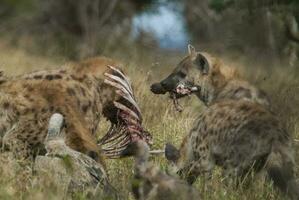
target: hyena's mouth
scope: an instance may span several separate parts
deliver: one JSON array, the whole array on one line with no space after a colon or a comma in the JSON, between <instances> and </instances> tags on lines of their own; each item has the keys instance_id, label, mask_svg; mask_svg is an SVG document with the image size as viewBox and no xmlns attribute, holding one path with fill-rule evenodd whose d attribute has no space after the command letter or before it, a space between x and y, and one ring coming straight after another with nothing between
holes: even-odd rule
<instances>
[{"instance_id":1,"label":"hyena's mouth","mask_svg":"<svg viewBox=\"0 0 299 200\"><path fill-rule=\"evenodd\" d=\"M179 81L178 80L172 81L166 81L167 79L163 81L162 81L159 83L155 83L151 85L151 91L155 94L159 94L157 95L169 93L174 105L176 110L180 112L183 110L182 106L178 103L178 99L183 97L191 95L193 93L199 92L200 90L200 86L194 85L194 83L187 81L183 80Z\"/></svg>"},{"instance_id":2,"label":"hyena's mouth","mask_svg":"<svg viewBox=\"0 0 299 200\"><path fill-rule=\"evenodd\" d=\"M188 95L190 95L195 92L198 92L200 88L199 86L196 86L192 84L191 86L191 84L187 85L188 84L179 83L175 89L175 93L180 96L182 97Z\"/></svg>"},{"instance_id":3,"label":"hyena's mouth","mask_svg":"<svg viewBox=\"0 0 299 200\"><path fill-rule=\"evenodd\" d=\"M197 92L200 90L200 87L192 84L187 84L179 83L176 87L172 92L168 92L170 93L170 97L173 101L174 106L175 108L178 112L182 112L183 108L180 104L179 105L178 99L186 96L190 96L192 93Z\"/></svg>"}]
</instances>

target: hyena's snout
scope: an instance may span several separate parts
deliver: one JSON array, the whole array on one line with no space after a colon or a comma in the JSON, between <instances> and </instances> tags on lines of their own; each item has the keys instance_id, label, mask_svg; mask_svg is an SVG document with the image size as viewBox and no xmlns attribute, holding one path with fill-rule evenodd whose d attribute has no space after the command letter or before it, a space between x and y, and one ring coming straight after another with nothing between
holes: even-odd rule
<instances>
[{"instance_id":1,"label":"hyena's snout","mask_svg":"<svg viewBox=\"0 0 299 200\"><path fill-rule=\"evenodd\" d=\"M154 83L153 85L152 83L150 90L151 88L151 91L155 94L165 94L167 91L162 87L161 83Z\"/></svg>"},{"instance_id":2,"label":"hyena's snout","mask_svg":"<svg viewBox=\"0 0 299 200\"><path fill-rule=\"evenodd\" d=\"M171 94L175 94L177 98L178 97L183 97L183 96L191 94L195 92L199 92L200 90L200 86L194 84L193 82L189 81L188 80L175 75L171 75L159 83L155 83L151 85L151 91L155 94L164 94L167 92L169 92Z\"/></svg>"},{"instance_id":3,"label":"hyena's snout","mask_svg":"<svg viewBox=\"0 0 299 200\"><path fill-rule=\"evenodd\" d=\"M158 83L155 83L151 85L151 91L155 94L165 94L167 92L173 92L178 84L179 84L180 80L177 76L173 75L170 75L165 79Z\"/></svg>"}]
</instances>

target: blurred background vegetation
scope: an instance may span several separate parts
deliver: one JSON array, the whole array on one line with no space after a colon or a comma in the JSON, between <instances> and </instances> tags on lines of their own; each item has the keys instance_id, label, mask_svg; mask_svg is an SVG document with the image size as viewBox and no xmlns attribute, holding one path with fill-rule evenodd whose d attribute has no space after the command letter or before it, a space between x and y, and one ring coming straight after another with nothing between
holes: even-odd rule
<instances>
[{"instance_id":1,"label":"blurred background vegetation","mask_svg":"<svg viewBox=\"0 0 299 200\"><path fill-rule=\"evenodd\" d=\"M127 48L133 44L139 47L156 50L161 47L165 50L182 50L189 41L203 49L219 53L226 52L237 55L243 54L249 57L270 63L283 61L293 66L297 63L299 38L298 24L299 18L299 0L293 0L175 0L80 0L76 1L70 0L0 0L0 37L7 37L12 44L25 46L29 50L48 55L59 54L73 59L102 54L108 51Z\"/></svg>"}]
</instances>

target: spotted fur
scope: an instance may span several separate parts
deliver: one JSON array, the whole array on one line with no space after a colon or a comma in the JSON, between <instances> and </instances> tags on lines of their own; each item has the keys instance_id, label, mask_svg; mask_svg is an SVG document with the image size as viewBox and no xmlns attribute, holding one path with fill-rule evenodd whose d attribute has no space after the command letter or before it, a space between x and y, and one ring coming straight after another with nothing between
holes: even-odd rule
<instances>
[{"instance_id":1,"label":"spotted fur","mask_svg":"<svg viewBox=\"0 0 299 200\"><path fill-rule=\"evenodd\" d=\"M56 112L60 113L65 117L66 138L65 142L70 147L75 150L88 154L97 158L99 153L100 149L96 143L95 136L101 116L105 116L113 123L117 123L116 116L117 110L112 103L120 97L116 95L115 89L104 83L104 72L112 73L107 65L119 66L119 63L111 59L103 57L96 58L88 59L81 62L68 64L58 69L39 71L15 77L9 77L1 80L0 89L0 134L4 147L14 151L18 155L24 156L33 155L37 153L44 153L44 147L43 143L46 136L47 122L51 115Z\"/></svg>"},{"instance_id":2,"label":"spotted fur","mask_svg":"<svg viewBox=\"0 0 299 200\"><path fill-rule=\"evenodd\" d=\"M222 101L228 99L241 100L241 99L254 102L262 105L268 108L270 107L270 102L265 92L257 88L248 82L242 79L236 69L226 65L219 59L205 52L196 52L194 47L190 47L188 56L187 56L178 64L170 75L159 83L154 83L151 87L152 92L156 94L163 94L167 92L174 94L178 98L182 97L188 94L188 92L183 94L178 91L178 86L188 88L197 87L198 89L194 91L189 91L189 94L193 93L204 103L208 106L218 101Z\"/></svg>"},{"instance_id":3,"label":"spotted fur","mask_svg":"<svg viewBox=\"0 0 299 200\"><path fill-rule=\"evenodd\" d=\"M132 191L136 199L150 199L163 200L167 199L172 200L197 200L201 199L201 195L196 189L189 185L184 181L166 174L162 171L159 168L149 161L149 146L143 140L138 140L132 143L121 153L121 157L133 156L135 160L135 171L134 178L132 184Z\"/></svg>"},{"instance_id":4,"label":"spotted fur","mask_svg":"<svg viewBox=\"0 0 299 200\"><path fill-rule=\"evenodd\" d=\"M179 63L171 75L159 83L152 84L152 91L157 94L162 94L168 92L177 97L181 97L188 93L193 93L208 106L199 115L188 135L183 140L180 150L176 150L174 146L170 145L166 146L166 157L176 165L178 173L183 177L187 179L189 183L193 183L198 176L210 175L215 166L220 166L223 170L225 176L243 179L252 170L257 173L265 169L270 177L282 192L286 193L293 199L299 199L299 187L295 180L294 164L295 166L291 137L280 122L280 120L269 109L270 104L266 95L260 90L245 81L238 78L236 71L223 65L220 60L206 53L198 52L191 46L189 46L189 55Z\"/></svg>"}]
</instances>

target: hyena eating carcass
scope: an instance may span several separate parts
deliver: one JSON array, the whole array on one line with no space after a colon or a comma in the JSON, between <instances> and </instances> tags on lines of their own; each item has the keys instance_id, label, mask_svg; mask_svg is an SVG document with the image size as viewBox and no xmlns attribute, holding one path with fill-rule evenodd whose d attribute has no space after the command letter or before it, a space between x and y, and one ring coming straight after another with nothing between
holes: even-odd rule
<instances>
[{"instance_id":1,"label":"hyena eating carcass","mask_svg":"<svg viewBox=\"0 0 299 200\"><path fill-rule=\"evenodd\" d=\"M247 82L238 78L236 71L225 65L217 58L205 52L196 52L194 47L189 44L189 55L184 58L167 78L151 86L151 91L156 94L162 94L169 93L174 102L176 107L178 107L177 99L194 93L207 107L204 111L200 113L191 130L184 140L179 150L177 150L171 145L167 145L166 150L166 156L176 164L179 173L188 180L189 183L193 183L199 175L210 173L215 166L220 166L227 175L235 177L242 178L251 170L258 172L265 170L274 183L282 192L286 193L293 199L299 199L299 187L295 179L294 164L295 166L291 137L281 124L279 119L269 110L270 103L267 95L262 91L253 86Z\"/></svg>"}]
</instances>

